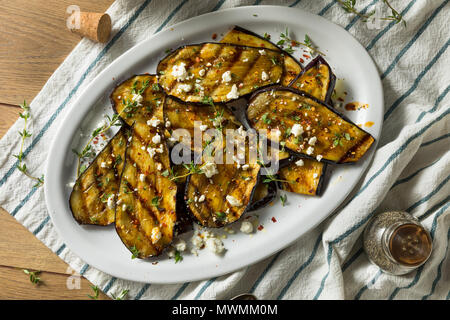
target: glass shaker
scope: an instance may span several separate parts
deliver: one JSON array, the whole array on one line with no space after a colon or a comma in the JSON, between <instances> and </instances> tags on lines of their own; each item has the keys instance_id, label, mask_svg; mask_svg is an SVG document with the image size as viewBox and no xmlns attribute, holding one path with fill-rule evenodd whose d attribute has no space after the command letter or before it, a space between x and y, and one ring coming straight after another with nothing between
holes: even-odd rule
<instances>
[{"instance_id":1,"label":"glass shaker","mask_svg":"<svg viewBox=\"0 0 450 320\"><path fill-rule=\"evenodd\" d=\"M432 240L428 231L422 226L418 220L408 213L395 211L391 211L378 214L370 220L364 231L363 240L363 247L370 261L379 267L384 271L396 275L400 275L408 273L422 265L427 261L431 254L432 250Z\"/></svg>"}]
</instances>

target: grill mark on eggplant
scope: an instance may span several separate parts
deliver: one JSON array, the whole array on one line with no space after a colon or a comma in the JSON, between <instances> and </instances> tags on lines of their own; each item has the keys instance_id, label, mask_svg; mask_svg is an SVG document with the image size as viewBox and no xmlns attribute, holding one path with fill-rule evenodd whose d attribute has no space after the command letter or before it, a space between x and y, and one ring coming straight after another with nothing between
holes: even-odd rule
<instances>
[{"instance_id":1,"label":"grill mark on eggplant","mask_svg":"<svg viewBox=\"0 0 450 320\"><path fill-rule=\"evenodd\" d=\"M285 73L281 79L281 85L288 86L302 71L302 67L300 63L290 54L285 51L280 47L273 43L267 39L251 31L246 29L239 26L233 26L235 27L225 35L220 42L241 45L247 45L249 46L265 48L281 52L284 55L283 58L285 69ZM246 43L241 39L241 35L245 40L250 41L250 43ZM237 37L237 41L233 40ZM256 43L252 43L252 41Z\"/></svg>"},{"instance_id":2,"label":"grill mark on eggplant","mask_svg":"<svg viewBox=\"0 0 450 320\"><path fill-rule=\"evenodd\" d=\"M225 61L229 64L228 65L227 71L231 71L231 70L236 63L237 62L238 62L244 51L243 49L237 51L237 54L234 54L232 59L228 61ZM219 82L215 83L215 84L211 89L210 96L214 95L218 89L221 83L219 78ZM217 60L221 59L220 58L220 56L219 56ZM225 50L225 48L222 49Z\"/></svg>"},{"instance_id":3,"label":"grill mark on eggplant","mask_svg":"<svg viewBox=\"0 0 450 320\"><path fill-rule=\"evenodd\" d=\"M153 209L153 207L148 207L144 200L139 194L139 188L137 192L137 197L139 201L151 214L152 218L160 223L162 223L163 222L159 220L157 215L155 214L153 210L159 210L157 208ZM133 159L130 151L130 154L128 154L128 158L134 163L136 164L136 177L137 177L143 172L138 162ZM154 195L159 197L158 191L155 185L151 184L146 178L146 182L153 191ZM134 137L138 139L141 145L145 145L144 140L142 140L137 132L135 130L134 135ZM138 187L133 185L127 180L123 176L122 180L124 178L126 183L132 186L132 190L134 190ZM139 150L135 150L138 151L139 153ZM130 148L132 147L131 145Z\"/></svg>"},{"instance_id":4,"label":"grill mark on eggplant","mask_svg":"<svg viewBox=\"0 0 450 320\"><path fill-rule=\"evenodd\" d=\"M208 212L213 213L213 208L211 207L210 206L207 200L208 199L204 199L206 200L199 204L207 211ZM191 184L194 189L192 193L195 194L195 193L200 194L199 190L200 190L199 186L191 179L190 178L189 184ZM208 220L210 219L208 218L212 216L209 216L204 220ZM194 202L194 207L196 203L198 205L199 203L198 202ZM197 208L199 209L199 212L201 212L201 208ZM197 220L197 217L194 218Z\"/></svg>"}]
</instances>

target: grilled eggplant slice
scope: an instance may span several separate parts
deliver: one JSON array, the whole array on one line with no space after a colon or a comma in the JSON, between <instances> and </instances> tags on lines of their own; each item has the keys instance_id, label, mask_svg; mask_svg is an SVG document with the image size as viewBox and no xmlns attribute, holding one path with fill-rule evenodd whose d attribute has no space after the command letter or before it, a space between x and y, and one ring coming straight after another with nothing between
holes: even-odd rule
<instances>
[{"instance_id":1,"label":"grilled eggplant slice","mask_svg":"<svg viewBox=\"0 0 450 320\"><path fill-rule=\"evenodd\" d=\"M244 45L248 46L266 48L279 51L283 53L283 57L285 69L285 73L280 83L284 86L288 86L302 71L302 67L300 64L295 58L267 39L253 32L238 26L236 26L225 35L220 42L225 43L240 45Z\"/></svg>"},{"instance_id":2,"label":"grilled eggplant slice","mask_svg":"<svg viewBox=\"0 0 450 320\"><path fill-rule=\"evenodd\" d=\"M295 89L301 90L322 101L329 103L336 82L336 78L330 66L322 56L318 56L312 60L289 86L293 87Z\"/></svg>"},{"instance_id":3,"label":"grilled eggplant slice","mask_svg":"<svg viewBox=\"0 0 450 320\"><path fill-rule=\"evenodd\" d=\"M72 214L75 219L79 224L103 225L108 225L114 222L115 210L115 206L123 164L128 137L130 133L126 127L122 127L97 156L90 165L78 178L74 186L70 196L69 202Z\"/></svg>"},{"instance_id":4,"label":"grilled eggplant slice","mask_svg":"<svg viewBox=\"0 0 450 320\"><path fill-rule=\"evenodd\" d=\"M296 158L291 164L279 170L278 175L281 181L280 186L283 190L300 194L313 195L319 195L321 194L326 166L325 162L320 162L310 159L300 159L304 162L302 166L299 166L295 163L301 158Z\"/></svg>"},{"instance_id":5,"label":"grilled eggplant slice","mask_svg":"<svg viewBox=\"0 0 450 320\"><path fill-rule=\"evenodd\" d=\"M253 196L252 201L248 209L249 212L257 210L262 208L268 205L276 199L277 193L277 182L273 181L266 183L260 181L255 188L255 191Z\"/></svg>"},{"instance_id":6,"label":"grilled eggplant slice","mask_svg":"<svg viewBox=\"0 0 450 320\"><path fill-rule=\"evenodd\" d=\"M334 163L349 163L358 161L366 152L375 140L372 136L354 124L343 115L338 113L326 104L304 92L285 87L270 87L262 90L254 94L250 100L247 110L248 123L255 129L267 129L269 139L274 139L276 134L281 132L280 141L284 143L286 148L302 156Z\"/></svg>"},{"instance_id":7,"label":"grilled eggplant slice","mask_svg":"<svg viewBox=\"0 0 450 320\"><path fill-rule=\"evenodd\" d=\"M185 141L181 137L180 142L189 145L194 152L199 153L203 150L203 145L201 148L194 148L194 129L197 128L198 132L201 132L200 126L206 126L206 130L212 128L221 128L223 133L227 129L237 129L240 125L240 124L224 104L204 105L189 103L185 103L181 102L175 98L167 97L164 107L164 117L166 122L170 121L170 127L168 130L171 136L175 136L173 133L178 129L185 129L189 133L191 138L190 141Z\"/></svg>"},{"instance_id":8,"label":"grilled eggplant slice","mask_svg":"<svg viewBox=\"0 0 450 320\"><path fill-rule=\"evenodd\" d=\"M247 210L252 200L253 194L258 181L258 174L261 167L257 164L253 164L246 170L238 169L235 164L216 164L218 173L209 178L204 173L198 173L190 175L187 180L185 196L188 210L196 221L203 226L215 228L227 225L239 219ZM204 200L200 202L202 196L204 196Z\"/></svg>"},{"instance_id":9,"label":"grilled eggplant slice","mask_svg":"<svg viewBox=\"0 0 450 320\"><path fill-rule=\"evenodd\" d=\"M168 177L170 166L168 150L164 141L158 142L157 136L162 136L162 132L157 132L156 128L140 123L134 123L132 136L126 151L125 162L121 179L116 212L116 231L127 248L133 253L133 257L143 258L159 255L172 241L177 221L176 204L177 184ZM156 149L156 153L151 151Z\"/></svg>"},{"instance_id":10,"label":"grilled eggplant slice","mask_svg":"<svg viewBox=\"0 0 450 320\"><path fill-rule=\"evenodd\" d=\"M197 45L190 45L179 48L167 56L158 64L157 71L159 78L159 83L168 95L174 96L185 102L227 102L253 92L258 88L280 82L284 73L284 66L282 54L274 50L218 43L206 43Z\"/></svg>"},{"instance_id":11,"label":"grilled eggplant slice","mask_svg":"<svg viewBox=\"0 0 450 320\"><path fill-rule=\"evenodd\" d=\"M114 111L130 126L132 126L134 122L145 123L155 117L161 121L163 118L163 107L165 99L165 95L163 90L157 83L157 79L156 75L144 74L142 75L135 75L119 84L113 91L110 96L110 98Z\"/></svg>"},{"instance_id":12,"label":"grilled eggplant slice","mask_svg":"<svg viewBox=\"0 0 450 320\"><path fill-rule=\"evenodd\" d=\"M221 227L229 224L237 220L247 211L252 200L255 189L259 179L260 165L256 158L256 154L250 153L251 148L249 142L238 132L234 132L232 139L238 143L238 153L236 154L228 148L227 155L222 164L214 163L214 157L202 154L202 164L198 164L195 170L191 170L191 175L187 178L185 194L185 199L188 211L196 222L207 227ZM232 158L231 163L228 161Z\"/></svg>"}]
</instances>

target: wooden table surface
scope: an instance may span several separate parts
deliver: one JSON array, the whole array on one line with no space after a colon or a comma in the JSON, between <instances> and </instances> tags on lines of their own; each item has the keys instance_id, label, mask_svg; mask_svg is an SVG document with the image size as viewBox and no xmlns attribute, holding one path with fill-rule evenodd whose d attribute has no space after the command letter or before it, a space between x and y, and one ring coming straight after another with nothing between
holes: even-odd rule
<instances>
[{"instance_id":1,"label":"wooden table surface","mask_svg":"<svg viewBox=\"0 0 450 320\"><path fill-rule=\"evenodd\" d=\"M98 0L94 1L84 0L71 1L61 0L0 0L0 138L4 135L12 124L17 120L20 109L18 105L25 100L30 103L55 70L81 39L78 35L70 33L66 28L65 13L67 7L72 4L79 5L82 11L104 12L114 0ZM0 208L0 299L89 299L88 294L93 294L89 281L81 277L81 288L69 290L66 284L69 278L68 265L44 245L4 210ZM40 270L41 284L34 285L22 269ZM105 295L100 294L99 299L109 299Z\"/></svg>"}]
</instances>

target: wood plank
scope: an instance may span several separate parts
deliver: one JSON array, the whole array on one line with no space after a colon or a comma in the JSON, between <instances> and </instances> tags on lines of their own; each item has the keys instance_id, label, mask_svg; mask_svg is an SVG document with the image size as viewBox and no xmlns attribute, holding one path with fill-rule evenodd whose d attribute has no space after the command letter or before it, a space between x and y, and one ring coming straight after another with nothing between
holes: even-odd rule
<instances>
[{"instance_id":1,"label":"wood plank","mask_svg":"<svg viewBox=\"0 0 450 320\"><path fill-rule=\"evenodd\" d=\"M64 274L69 266L48 248L30 232L13 218L8 212L0 208L0 266L16 267L24 269L29 269L46 271L60 273Z\"/></svg>"},{"instance_id":2,"label":"wood plank","mask_svg":"<svg viewBox=\"0 0 450 320\"><path fill-rule=\"evenodd\" d=\"M24 273L22 269L0 266L0 300L13 299L33 299L40 300L49 299L53 300L72 299L76 299L91 300L87 295L94 295L90 282L83 277L79 278L67 274L63 274L43 272L39 274L41 281L38 285L34 284L29 280L29 276ZM108 300L109 298L100 291L98 300ZM79 287L77 284L79 279Z\"/></svg>"},{"instance_id":3,"label":"wood plank","mask_svg":"<svg viewBox=\"0 0 450 320\"><path fill-rule=\"evenodd\" d=\"M12 1L0 0L0 98L0 103L19 104L25 99L29 102L35 97L47 80L79 41L80 37L67 30L65 16L66 8L74 2L70 0L18 0ZM112 4L114 0L99 0L95 1L83 0L77 0L76 4L84 11L103 12Z\"/></svg>"},{"instance_id":4,"label":"wood plank","mask_svg":"<svg viewBox=\"0 0 450 320\"><path fill-rule=\"evenodd\" d=\"M0 103L0 115L1 113L0 122L0 138L4 136L9 129L19 117L19 113L21 112L21 108L17 106L8 105Z\"/></svg>"}]
</instances>

